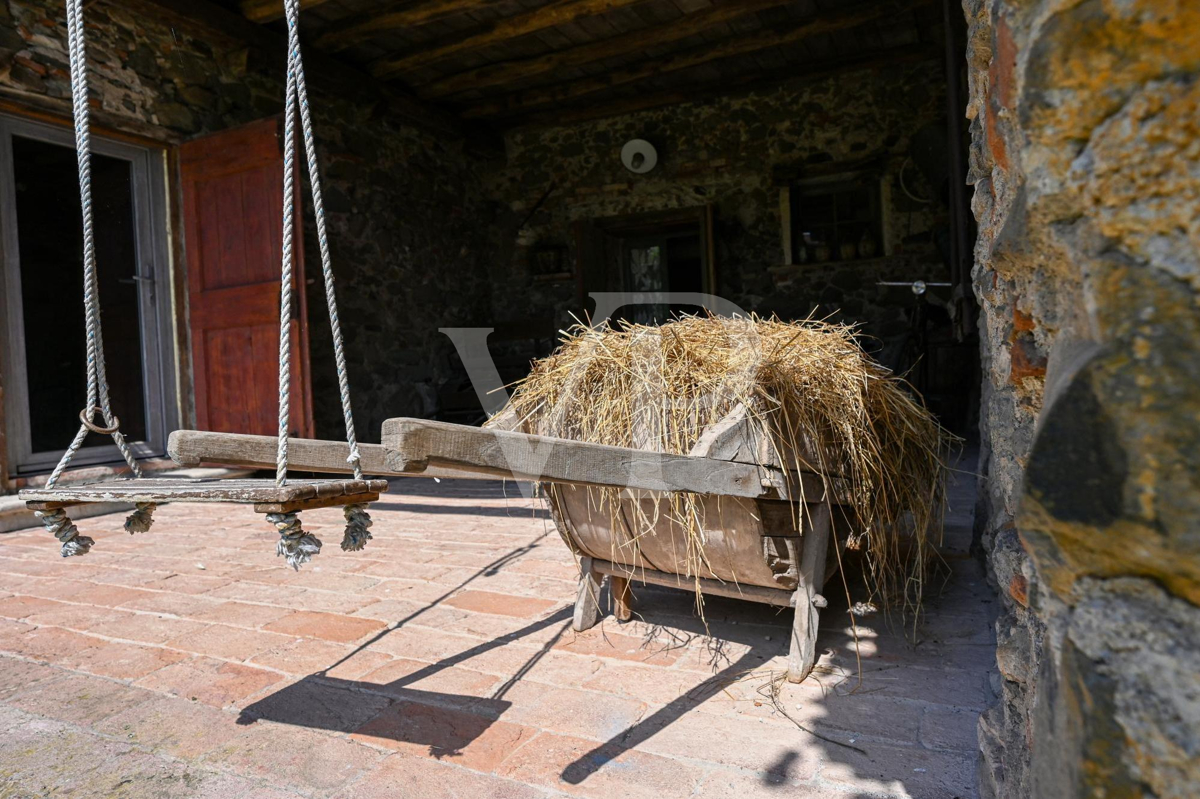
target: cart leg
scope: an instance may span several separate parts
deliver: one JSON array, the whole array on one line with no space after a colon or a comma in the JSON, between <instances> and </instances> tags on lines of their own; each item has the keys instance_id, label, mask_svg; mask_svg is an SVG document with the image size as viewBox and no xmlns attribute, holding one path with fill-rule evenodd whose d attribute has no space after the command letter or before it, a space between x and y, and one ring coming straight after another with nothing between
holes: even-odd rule
<instances>
[{"instance_id":1,"label":"cart leg","mask_svg":"<svg viewBox=\"0 0 1200 799\"><path fill-rule=\"evenodd\" d=\"M581 570L578 593L574 611L573 624L573 629L577 631L583 631L595 626L601 618L600 605L599 601L602 575L594 570L592 557L586 556L581 556L580 563Z\"/></svg>"},{"instance_id":2,"label":"cart leg","mask_svg":"<svg viewBox=\"0 0 1200 799\"><path fill-rule=\"evenodd\" d=\"M831 506L823 502L812 515L811 526L802 537L802 550L798 584L794 597L795 612L790 645L787 680L791 682L800 682L808 676L815 664L819 614L819 609L825 605L824 597L819 593L823 589L826 554L831 532Z\"/></svg>"},{"instance_id":3,"label":"cart leg","mask_svg":"<svg viewBox=\"0 0 1200 799\"><path fill-rule=\"evenodd\" d=\"M623 623L632 619L632 597L629 578L610 575L610 591L613 601L615 618Z\"/></svg>"}]
</instances>

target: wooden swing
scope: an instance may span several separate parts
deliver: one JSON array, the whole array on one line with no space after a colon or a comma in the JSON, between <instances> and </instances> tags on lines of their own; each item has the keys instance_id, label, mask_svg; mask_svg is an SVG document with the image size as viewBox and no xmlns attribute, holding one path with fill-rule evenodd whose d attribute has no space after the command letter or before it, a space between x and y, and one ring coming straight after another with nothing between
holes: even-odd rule
<instances>
[{"instance_id":1,"label":"wooden swing","mask_svg":"<svg viewBox=\"0 0 1200 799\"><path fill-rule=\"evenodd\" d=\"M385 480L364 480L352 416L342 336L339 323L307 93L298 34L298 0L283 0L289 29L285 102L283 236L280 315L279 406L279 433L275 449L276 479L238 480L144 477L111 409L105 367L98 297L91 203L89 116L82 0L67 0L68 38L84 239L84 300L88 355L87 405L80 415L81 427L43 488L25 489L18 494L62 544L62 556L86 554L95 541L81 534L66 512L71 506L120 500L137 506L124 525L131 534L150 530L154 507L165 502L229 502L251 504L275 526L281 537L276 551L297 569L320 550L321 542L302 528L299 511L342 505L347 523L342 549L359 551L371 537L367 505L388 488ZM290 413L290 337L294 212L294 168L297 108L302 125L346 432L346 462L353 479L288 480L288 424ZM61 486L57 482L90 431L112 437L134 477Z\"/></svg>"}]
</instances>

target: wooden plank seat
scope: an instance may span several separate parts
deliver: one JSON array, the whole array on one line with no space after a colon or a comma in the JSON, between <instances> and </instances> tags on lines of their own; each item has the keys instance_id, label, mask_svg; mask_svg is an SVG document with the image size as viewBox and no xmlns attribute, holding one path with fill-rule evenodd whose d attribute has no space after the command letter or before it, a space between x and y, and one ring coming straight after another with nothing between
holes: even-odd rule
<instances>
[{"instance_id":1,"label":"wooden plank seat","mask_svg":"<svg viewBox=\"0 0 1200 799\"><path fill-rule=\"evenodd\" d=\"M18 495L33 509L101 502L119 502L164 504L172 502L226 502L255 505L259 512L281 512L375 501L388 485L386 480L351 480L291 479L281 487L272 479L176 478L166 476L123 479L113 479L45 488L23 489Z\"/></svg>"},{"instance_id":2,"label":"wooden plank seat","mask_svg":"<svg viewBox=\"0 0 1200 799\"><path fill-rule=\"evenodd\" d=\"M291 479L281 486L273 479L176 478L164 476L109 480L21 490L18 495L61 543L63 557L85 554L94 544L94 540L81 534L66 512L70 507L94 503L128 502L137 506L124 523L129 533L148 532L152 523L152 514L157 505L175 502L251 504L256 512L263 513L280 534L277 553L296 569L321 550L321 542L302 528L299 511L340 506L345 508L346 530L341 546L345 551L358 551L370 538L371 521L365 507L389 487L386 480L324 479Z\"/></svg>"}]
</instances>

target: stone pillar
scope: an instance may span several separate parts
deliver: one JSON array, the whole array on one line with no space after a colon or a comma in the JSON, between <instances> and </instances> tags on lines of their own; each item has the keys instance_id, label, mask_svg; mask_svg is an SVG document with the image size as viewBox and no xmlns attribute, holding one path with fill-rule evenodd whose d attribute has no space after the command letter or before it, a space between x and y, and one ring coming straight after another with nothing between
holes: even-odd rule
<instances>
[{"instance_id":1,"label":"stone pillar","mask_svg":"<svg viewBox=\"0 0 1200 799\"><path fill-rule=\"evenodd\" d=\"M963 0L969 27L971 181L979 230L973 278L981 309L984 394L982 413L984 522L981 539L1004 604L998 625L997 704L981 719L981 785L985 797L1197 796L1200 788L1200 211L1200 6L1187 0Z\"/></svg>"}]
</instances>

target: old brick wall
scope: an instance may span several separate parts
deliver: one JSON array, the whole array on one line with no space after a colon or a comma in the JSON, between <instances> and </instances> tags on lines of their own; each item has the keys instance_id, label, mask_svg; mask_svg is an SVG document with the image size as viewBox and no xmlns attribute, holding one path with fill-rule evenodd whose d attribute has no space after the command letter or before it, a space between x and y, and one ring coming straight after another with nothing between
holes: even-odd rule
<instances>
[{"instance_id":1,"label":"old brick wall","mask_svg":"<svg viewBox=\"0 0 1200 799\"><path fill-rule=\"evenodd\" d=\"M914 134L926 124L945 129L945 81L940 63L934 59L877 70L864 70L573 125L516 129L506 136L507 162L487 174L487 193L498 205L492 277L497 318L552 313L560 324L569 323L568 311L579 311L575 282L540 283L532 279L528 263L529 248L540 244L566 246L570 264L575 258L572 222L584 220L713 204L718 294L743 306L797 319L812 312L872 323L873 334L894 333L905 329L904 309L912 304L909 290L876 287L876 280L947 280L930 233L937 224L946 225L944 204L917 204L906 199L897 180ZM888 250L898 257L863 263L785 266L781 240L780 173L874 158L882 163ZM640 176L625 169L620 160L621 145L633 138L645 138L659 150L659 166ZM910 162L904 179L916 195L931 195L918 169ZM530 218L537 202L552 184L556 187Z\"/></svg>"},{"instance_id":2,"label":"old brick wall","mask_svg":"<svg viewBox=\"0 0 1200 799\"><path fill-rule=\"evenodd\" d=\"M1005 605L998 626L999 699L981 722L982 782L986 797L1182 797L1200 795L1200 303L1200 9L1187 0L964 0L970 35L973 207L980 226L973 283L980 302L984 374L983 544Z\"/></svg>"},{"instance_id":3,"label":"old brick wall","mask_svg":"<svg viewBox=\"0 0 1200 799\"><path fill-rule=\"evenodd\" d=\"M382 100L362 102L363 91L344 91L310 75L318 149L324 174L324 194L359 435L366 441L378 441L380 422L389 416L423 414L422 385L434 386L451 368L453 349L437 327L483 323L490 308L476 231L487 210L480 198L477 160L467 153L460 137L416 127ZM169 141L177 141L281 113L283 43L272 53L212 30L165 17L161 9L136 2L90 4L85 13L94 119L96 123ZM69 116L69 83L62 4L53 0L0 0L0 98ZM320 279L309 285L314 401L319 433L337 438L341 419ZM319 278L319 258L309 208L306 235L308 277Z\"/></svg>"}]
</instances>

